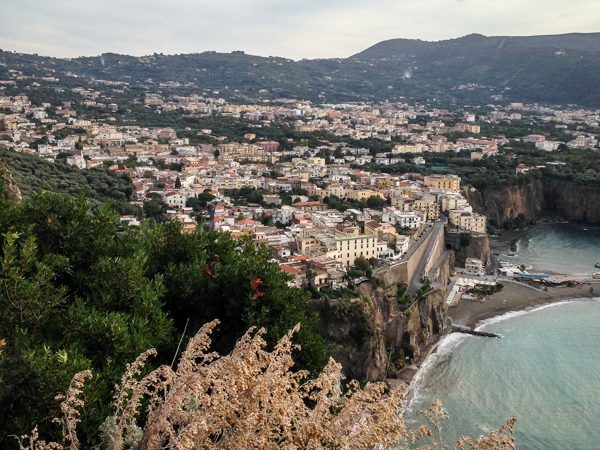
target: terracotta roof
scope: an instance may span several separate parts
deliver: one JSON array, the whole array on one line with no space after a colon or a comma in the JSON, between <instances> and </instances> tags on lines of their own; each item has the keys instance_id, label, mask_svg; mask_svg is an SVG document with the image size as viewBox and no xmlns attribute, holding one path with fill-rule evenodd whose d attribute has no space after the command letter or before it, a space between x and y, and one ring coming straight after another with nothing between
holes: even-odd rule
<instances>
[{"instance_id":1,"label":"terracotta roof","mask_svg":"<svg viewBox=\"0 0 600 450\"><path fill-rule=\"evenodd\" d=\"M370 221L366 223L365 226L367 226L373 229L379 228L383 226L381 224L374 221Z\"/></svg>"},{"instance_id":2,"label":"terracotta roof","mask_svg":"<svg viewBox=\"0 0 600 450\"><path fill-rule=\"evenodd\" d=\"M279 264L280 267L284 272L296 275L301 273L301 270L298 269L287 264Z\"/></svg>"},{"instance_id":3,"label":"terracotta roof","mask_svg":"<svg viewBox=\"0 0 600 450\"><path fill-rule=\"evenodd\" d=\"M314 206L320 206L323 204L319 201L309 201L307 202L297 202L292 204L293 207L297 207Z\"/></svg>"},{"instance_id":4,"label":"terracotta roof","mask_svg":"<svg viewBox=\"0 0 600 450\"><path fill-rule=\"evenodd\" d=\"M236 221L236 225L252 225L256 223L254 220L250 219L244 219Z\"/></svg>"},{"instance_id":5,"label":"terracotta roof","mask_svg":"<svg viewBox=\"0 0 600 450\"><path fill-rule=\"evenodd\" d=\"M295 256L291 256L290 258L291 260L300 261L305 261L309 259L309 257L305 255L297 255Z\"/></svg>"}]
</instances>

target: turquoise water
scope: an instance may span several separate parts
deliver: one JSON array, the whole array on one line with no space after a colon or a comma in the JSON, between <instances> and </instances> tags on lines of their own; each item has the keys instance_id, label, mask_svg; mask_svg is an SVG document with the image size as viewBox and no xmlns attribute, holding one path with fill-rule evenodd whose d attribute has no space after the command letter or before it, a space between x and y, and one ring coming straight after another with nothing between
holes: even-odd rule
<instances>
[{"instance_id":1,"label":"turquoise water","mask_svg":"<svg viewBox=\"0 0 600 450\"><path fill-rule=\"evenodd\" d=\"M459 435L477 436L488 432L513 415L517 417L516 437L518 449L600 449L600 299L572 301L543 306L531 311L515 312L489 320L480 327L484 330L501 334L503 338L497 339L451 334L441 342L436 352L425 363L411 386L412 399L408 407L408 416L413 417L437 398L442 400L451 420L444 422L444 439L452 446Z\"/></svg>"},{"instance_id":2,"label":"turquoise water","mask_svg":"<svg viewBox=\"0 0 600 450\"><path fill-rule=\"evenodd\" d=\"M599 270L594 268L594 264L600 262L600 227L594 226L565 223L545 223L530 228L524 231L505 231L495 245L495 252L499 251L503 255L510 254L510 243L513 239L517 239L517 250L515 256L499 256L499 259L510 262L532 266L534 270L565 274L589 274Z\"/></svg>"}]
</instances>

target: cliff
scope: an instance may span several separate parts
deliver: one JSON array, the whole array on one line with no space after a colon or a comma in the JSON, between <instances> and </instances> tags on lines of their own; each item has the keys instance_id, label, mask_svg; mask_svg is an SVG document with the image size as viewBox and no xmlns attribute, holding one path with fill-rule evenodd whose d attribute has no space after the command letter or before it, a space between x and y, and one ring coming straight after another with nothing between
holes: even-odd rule
<instances>
[{"instance_id":1,"label":"cliff","mask_svg":"<svg viewBox=\"0 0 600 450\"><path fill-rule=\"evenodd\" d=\"M488 223L493 227L509 228L515 226L519 227L535 223L545 209L545 202L543 186L541 180L535 179L526 184L520 185L498 186L491 186L482 190L466 187L463 193L476 212L484 214L488 217Z\"/></svg>"},{"instance_id":2,"label":"cliff","mask_svg":"<svg viewBox=\"0 0 600 450\"><path fill-rule=\"evenodd\" d=\"M395 289L385 290L370 283L364 283L358 288L362 298L346 300L315 301L313 305L319 317L318 330L337 347L333 357L342 364L346 376L363 381L381 380L395 377L397 372L402 368L424 354L428 349L450 325L447 317L444 291L436 290L413 304L403 312L395 298Z\"/></svg>"},{"instance_id":3,"label":"cliff","mask_svg":"<svg viewBox=\"0 0 600 450\"><path fill-rule=\"evenodd\" d=\"M346 377L363 381L380 380L384 378L387 362L387 356L385 348L385 342L381 328L378 326L372 306L364 299L353 299L315 300L312 304L314 310L318 315L318 322L317 329L327 340L335 346L334 359L342 365Z\"/></svg>"},{"instance_id":4,"label":"cliff","mask_svg":"<svg viewBox=\"0 0 600 450\"><path fill-rule=\"evenodd\" d=\"M476 211L486 215L492 227L505 228L520 227L535 223L541 217L546 214L558 215L569 221L596 224L600 224L600 186L590 186L571 181L565 181L545 176L540 179L533 179L523 184L503 186L490 186L480 190L468 187L463 190L465 196Z\"/></svg>"},{"instance_id":5,"label":"cliff","mask_svg":"<svg viewBox=\"0 0 600 450\"><path fill-rule=\"evenodd\" d=\"M454 251L454 264L459 267L464 267L467 258L474 258L481 259L486 265L490 260L490 245L489 236L486 234L479 235L468 232L457 232L447 232L445 237L447 246Z\"/></svg>"},{"instance_id":6,"label":"cliff","mask_svg":"<svg viewBox=\"0 0 600 450\"><path fill-rule=\"evenodd\" d=\"M544 190L543 189L547 212L551 212L559 215L567 220L575 222L582 222L592 224L600 224L600 186L589 186L570 181L565 181L554 179L546 179L543 184Z\"/></svg>"}]
</instances>

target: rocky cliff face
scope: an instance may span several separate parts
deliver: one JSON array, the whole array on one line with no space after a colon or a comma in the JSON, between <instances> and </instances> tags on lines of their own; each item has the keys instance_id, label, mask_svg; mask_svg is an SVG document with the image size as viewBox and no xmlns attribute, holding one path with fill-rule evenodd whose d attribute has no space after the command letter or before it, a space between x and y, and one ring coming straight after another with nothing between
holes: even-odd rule
<instances>
[{"instance_id":1,"label":"rocky cliff face","mask_svg":"<svg viewBox=\"0 0 600 450\"><path fill-rule=\"evenodd\" d=\"M489 223L493 227L511 227L511 225L522 226L535 223L545 209L545 201L543 193L543 186L541 180L533 180L529 183L522 185L494 187L490 187L480 191L474 188L465 188L463 192L465 196L476 211L486 215Z\"/></svg>"},{"instance_id":2,"label":"rocky cliff face","mask_svg":"<svg viewBox=\"0 0 600 450\"><path fill-rule=\"evenodd\" d=\"M575 222L583 222L591 224L600 224L600 187L582 185L574 182L548 179L544 181L544 188L543 192L547 211L558 214L567 220Z\"/></svg>"},{"instance_id":3,"label":"rocky cliff face","mask_svg":"<svg viewBox=\"0 0 600 450\"><path fill-rule=\"evenodd\" d=\"M358 298L350 300L317 300L312 302L312 306L319 319L317 329L327 340L335 345L334 359L342 365L346 377L363 381L370 380L382 380L385 376L387 358L383 333L376 320L373 308L367 301Z\"/></svg>"},{"instance_id":4,"label":"rocky cliff face","mask_svg":"<svg viewBox=\"0 0 600 450\"><path fill-rule=\"evenodd\" d=\"M550 178L534 179L524 185L498 186L493 186L480 190L469 188L464 188L464 194L476 211L486 215L491 226L503 228L519 227L535 223L543 215L549 213L559 215L569 221L582 222L593 224L600 224L600 187L582 185L575 182L558 180Z\"/></svg>"},{"instance_id":5,"label":"rocky cliff face","mask_svg":"<svg viewBox=\"0 0 600 450\"><path fill-rule=\"evenodd\" d=\"M407 310L401 311L395 297L395 289L387 291L364 282L359 289L362 298L353 300L316 301L314 305L319 315L319 330L328 340L337 346L333 357L342 364L346 376L363 381L381 380L394 377L397 371L425 352L449 326L443 291L434 291L424 298L410 306Z\"/></svg>"},{"instance_id":6,"label":"rocky cliff face","mask_svg":"<svg viewBox=\"0 0 600 450\"><path fill-rule=\"evenodd\" d=\"M466 232L447 232L445 237L447 245L454 251L454 264L459 267L464 267L467 258L474 258L481 259L486 265L490 260L490 243L488 235L477 235Z\"/></svg>"}]
</instances>

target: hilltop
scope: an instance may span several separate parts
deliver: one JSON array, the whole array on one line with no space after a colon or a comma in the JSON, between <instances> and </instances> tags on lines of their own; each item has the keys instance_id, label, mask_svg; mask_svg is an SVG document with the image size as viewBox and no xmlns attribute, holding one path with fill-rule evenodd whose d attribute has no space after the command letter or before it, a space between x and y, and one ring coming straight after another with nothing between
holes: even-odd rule
<instances>
[{"instance_id":1,"label":"hilltop","mask_svg":"<svg viewBox=\"0 0 600 450\"><path fill-rule=\"evenodd\" d=\"M600 33L575 33L571 34L523 37L489 37L473 34L459 38L434 42L404 39L397 39L381 42L348 58L322 59L294 61L286 58L248 55L243 52L222 53L212 52L172 55L156 54L140 57L109 53L98 56L63 59L0 51L0 77L5 77L10 69L21 70L25 75L45 73L54 77L61 74L70 76L69 85L89 78L126 82L135 87L146 89L169 82L182 91L218 91L223 97L287 97L304 98L321 102L371 100L394 100L404 98L420 101L435 99L445 102L489 102L492 96L502 96L502 100L597 106L600 101ZM58 86L68 82L59 77Z\"/></svg>"}]
</instances>

